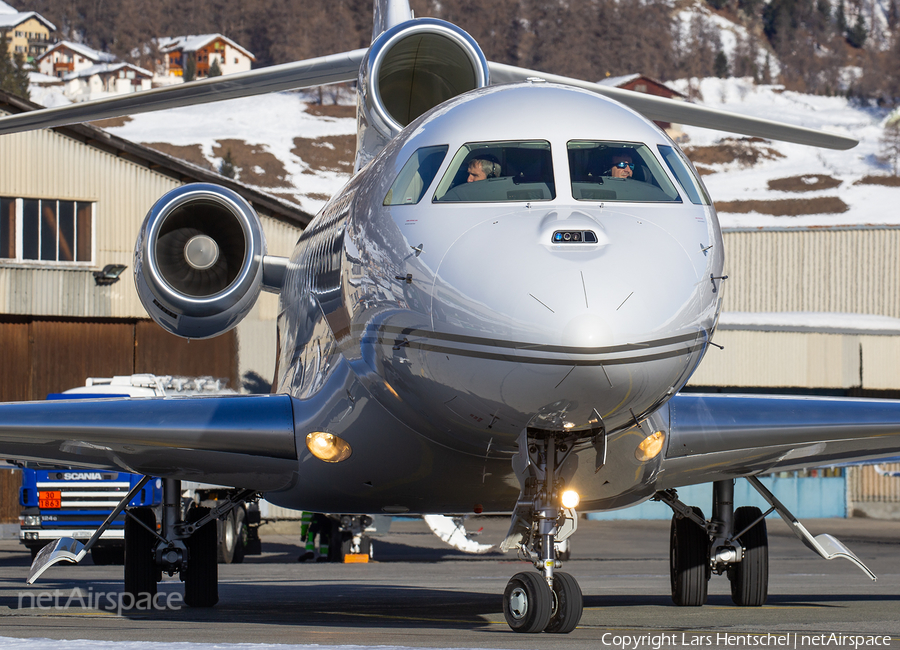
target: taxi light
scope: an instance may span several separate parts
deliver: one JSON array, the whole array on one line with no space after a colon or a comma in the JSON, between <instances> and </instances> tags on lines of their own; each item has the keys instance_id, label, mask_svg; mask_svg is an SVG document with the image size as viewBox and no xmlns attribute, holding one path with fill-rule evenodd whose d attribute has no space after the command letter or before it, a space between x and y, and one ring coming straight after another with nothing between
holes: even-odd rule
<instances>
[{"instance_id":1,"label":"taxi light","mask_svg":"<svg viewBox=\"0 0 900 650\"><path fill-rule=\"evenodd\" d=\"M561 502L564 508L573 508L577 507L580 502L580 497L578 493L574 490L565 490L562 494L561 498Z\"/></svg>"},{"instance_id":2,"label":"taxi light","mask_svg":"<svg viewBox=\"0 0 900 650\"><path fill-rule=\"evenodd\" d=\"M656 457L662 450L665 439L665 434L661 431L657 431L646 438L639 444L635 452L636 458L640 461L649 461Z\"/></svg>"},{"instance_id":3,"label":"taxi light","mask_svg":"<svg viewBox=\"0 0 900 650\"><path fill-rule=\"evenodd\" d=\"M349 458L352 452L350 445L343 439L333 434L325 432L312 432L307 435L306 440L307 447L314 456L326 462L335 463L340 462Z\"/></svg>"}]
</instances>

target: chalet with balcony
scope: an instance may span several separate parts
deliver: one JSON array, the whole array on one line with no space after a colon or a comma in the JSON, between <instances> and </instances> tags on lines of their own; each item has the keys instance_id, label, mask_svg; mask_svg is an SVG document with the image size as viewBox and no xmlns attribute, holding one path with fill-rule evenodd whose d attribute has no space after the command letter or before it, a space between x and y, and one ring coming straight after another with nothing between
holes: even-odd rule
<instances>
[{"instance_id":1,"label":"chalet with balcony","mask_svg":"<svg viewBox=\"0 0 900 650\"><path fill-rule=\"evenodd\" d=\"M195 78L208 77L210 68L216 60L223 75L249 71L256 58L253 54L232 40L220 34L206 34L158 38L156 44L161 57L158 67L158 74L183 79L188 60L192 58L195 64Z\"/></svg>"},{"instance_id":2,"label":"chalet with balcony","mask_svg":"<svg viewBox=\"0 0 900 650\"><path fill-rule=\"evenodd\" d=\"M9 40L9 49L8 56L12 57L19 53L28 61L32 61L44 53L52 44L51 34L56 31L55 25L36 12L21 12L0 0L0 31L5 32Z\"/></svg>"}]
</instances>

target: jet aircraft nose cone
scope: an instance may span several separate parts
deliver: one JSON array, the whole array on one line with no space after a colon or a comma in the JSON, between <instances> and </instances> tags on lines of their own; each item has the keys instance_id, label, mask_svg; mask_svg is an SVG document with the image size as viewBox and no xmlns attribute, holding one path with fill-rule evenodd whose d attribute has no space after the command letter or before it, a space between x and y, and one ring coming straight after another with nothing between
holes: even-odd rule
<instances>
[{"instance_id":1,"label":"jet aircraft nose cone","mask_svg":"<svg viewBox=\"0 0 900 650\"><path fill-rule=\"evenodd\" d=\"M666 229L652 221L626 212L576 210L567 212L526 208L483 222L467 231L448 249L437 270L432 293L431 318L444 355L429 364L433 379L460 395L447 409L466 401L466 412L487 422L512 411L524 425L589 429L599 415L609 426L621 426L634 419L629 410L639 413L656 405L684 381L698 362L706 336L700 321L704 302L703 263L696 264ZM597 242L556 242L556 232L592 232ZM635 242L640 243L641 257L634 257Z\"/></svg>"},{"instance_id":2,"label":"jet aircraft nose cone","mask_svg":"<svg viewBox=\"0 0 900 650\"><path fill-rule=\"evenodd\" d=\"M695 289L702 275L679 244L659 225L627 214L604 210L601 217L585 211L563 212L529 209L486 221L464 233L447 251L438 269L432 295L432 316L436 329L461 329L491 333L518 344L514 350L536 345L597 347L636 342L685 327L690 317L695 319L696 301ZM592 233L597 243L556 241L558 232ZM634 257L634 242L640 243L641 257Z\"/></svg>"}]
</instances>

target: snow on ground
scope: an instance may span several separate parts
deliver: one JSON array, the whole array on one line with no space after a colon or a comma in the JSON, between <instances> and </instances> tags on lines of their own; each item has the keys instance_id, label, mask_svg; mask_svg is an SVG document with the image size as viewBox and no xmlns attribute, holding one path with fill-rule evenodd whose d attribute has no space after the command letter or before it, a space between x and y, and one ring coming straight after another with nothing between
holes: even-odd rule
<instances>
[{"instance_id":1,"label":"snow on ground","mask_svg":"<svg viewBox=\"0 0 900 650\"><path fill-rule=\"evenodd\" d=\"M900 319L886 316L854 313L819 312L724 312L720 315L718 327L723 330L797 331L870 334L900 334Z\"/></svg>"},{"instance_id":2,"label":"snow on ground","mask_svg":"<svg viewBox=\"0 0 900 650\"><path fill-rule=\"evenodd\" d=\"M230 139L244 140L251 145L261 145L283 163L289 179L296 188L295 196L302 209L314 215L324 204L325 200L313 198L307 195L331 196L346 183L348 176L339 172L321 171L309 173L309 166L291 152L296 137L309 138L356 134L355 118L336 118L311 115L305 111L310 96L300 93L276 93L257 97L251 97L135 115L124 126L107 128L109 132L131 141L145 143L164 142L178 146L200 145L204 155L217 169L219 160L212 151L219 141Z\"/></svg>"},{"instance_id":3,"label":"snow on ground","mask_svg":"<svg viewBox=\"0 0 900 650\"><path fill-rule=\"evenodd\" d=\"M0 646L9 650L58 650L62 648L69 650L372 650L365 646L344 645L342 646L330 645L274 644L231 643L157 642L79 640L63 640L36 638L26 639L7 637L0 637ZM377 646L378 650L413 650L400 646Z\"/></svg>"},{"instance_id":4,"label":"snow on ground","mask_svg":"<svg viewBox=\"0 0 900 650\"><path fill-rule=\"evenodd\" d=\"M703 178L715 202L751 200L803 199L830 196L840 197L850 208L841 214L821 214L789 217L754 214L719 213L723 228L777 228L880 225L900 225L900 188L877 185L854 185L867 175L887 175L889 167L878 161L882 132L887 114L884 110L859 106L843 97L814 96L788 91L779 86L756 85L749 79L709 79L700 80L699 87L704 105L747 115L776 120L850 136L859 140L859 145L847 151L837 151L781 142L773 142L773 147L785 157L773 160L766 160L752 167L742 167L735 163L711 166L716 172ZM770 180L800 175L828 175L843 182L836 188L802 193L770 190L767 185ZM717 131L687 126L683 128L690 140L682 146L712 145L727 135ZM687 79L670 84L681 92L687 89Z\"/></svg>"}]
</instances>

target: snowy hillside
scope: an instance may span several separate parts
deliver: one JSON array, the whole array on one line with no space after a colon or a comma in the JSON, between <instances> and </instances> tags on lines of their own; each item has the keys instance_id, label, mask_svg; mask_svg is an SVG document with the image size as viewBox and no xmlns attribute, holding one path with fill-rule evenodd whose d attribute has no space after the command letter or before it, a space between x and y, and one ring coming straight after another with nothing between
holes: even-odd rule
<instances>
[{"instance_id":1,"label":"snowy hillside","mask_svg":"<svg viewBox=\"0 0 900 650\"><path fill-rule=\"evenodd\" d=\"M779 86L757 86L745 79L705 79L699 83L703 104L849 135L860 140L860 145L846 153L778 142L763 142L699 128L685 127L687 141L681 144L702 172L726 228L834 226L868 224L900 224L900 187L871 183L873 176L879 183L890 171L878 158L885 112L860 108L841 98L815 96L783 91ZM349 179L355 142L355 118L347 96L342 106L311 104L314 94L286 93L140 115L111 122L122 126L106 127L116 135L149 145L215 169L229 152L238 170L237 179L298 203L305 210L313 214ZM687 82L675 82L673 86L683 89Z\"/></svg>"},{"instance_id":2,"label":"snowy hillside","mask_svg":"<svg viewBox=\"0 0 900 650\"><path fill-rule=\"evenodd\" d=\"M689 140L682 145L700 170L718 208L723 228L833 226L872 224L900 225L900 178L885 178L890 172L888 165L879 161L880 141L887 116L886 111L858 107L844 98L807 95L782 90L779 86L757 86L747 79L707 79L699 83L704 105L852 136L861 142L850 151L835 151L779 142L756 142L701 128L685 127ZM683 81L672 84L677 88L687 86Z\"/></svg>"}]
</instances>

